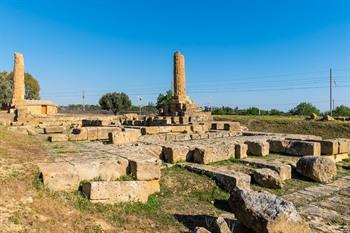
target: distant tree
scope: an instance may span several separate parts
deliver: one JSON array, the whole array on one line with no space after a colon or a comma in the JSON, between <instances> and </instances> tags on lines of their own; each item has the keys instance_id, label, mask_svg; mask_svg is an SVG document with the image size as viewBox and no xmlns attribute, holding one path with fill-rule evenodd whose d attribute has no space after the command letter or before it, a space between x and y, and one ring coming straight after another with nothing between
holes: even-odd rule
<instances>
[{"instance_id":1,"label":"distant tree","mask_svg":"<svg viewBox=\"0 0 350 233\"><path fill-rule=\"evenodd\" d=\"M247 108L245 111L245 114L248 115L257 115L261 114L261 110L258 109L260 108L254 107L249 107L251 108Z\"/></svg>"},{"instance_id":2,"label":"distant tree","mask_svg":"<svg viewBox=\"0 0 350 233\"><path fill-rule=\"evenodd\" d=\"M350 107L343 105L339 105L341 106L337 106L334 111L334 113L333 111L334 115L339 116L350 116Z\"/></svg>"},{"instance_id":3,"label":"distant tree","mask_svg":"<svg viewBox=\"0 0 350 233\"><path fill-rule=\"evenodd\" d=\"M269 111L269 115L284 115L284 112L277 109L272 109Z\"/></svg>"},{"instance_id":4,"label":"distant tree","mask_svg":"<svg viewBox=\"0 0 350 233\"><path fill-rule=\"evenodd\" d=\"M11 101L12 97L12 84L10 79L8 79L8 73L6 72L0 72L0 105L5 107L9 105Z\"/></svg>"},{"instance_id":5,"label":"distant tree","mask_svg":"<svg viewBox=\"0 0 350 233\"><path fill-rule=\"evenodd\" d=\"M294 108L289 111L291 115L311 115L313 113L320 115L320 110L315 107L315 106L310 103L303 102L299 104Z\"/></svg>"},{"instance_id":6,"label":"distant tree","mask_svg":"<svg viewBox=\"0 0 350 233\"><path fill-rule=\"evenodd\" d=\"M123 111L129 110L131 107L131 102L127 94L126 94L122 92L120 93L114 92L112 93L108 93L104 95L100 98L99 103L102 109L110 111L108 110L110 110L116 115L118 112Z\"/></svg>"},{"instance_id":7,"label":"distant tree","mask_svg":"<svg viewBox=\"0 0 350 233\"><path fill-rule=\"evenodd\" d=\"M148 103L148 104L142 107L142 111L150 113L156 113L158 112L155 104L151 102Z\"/></svg>"},{"instance_id":8,"label":"distant tree","mask_svg":"<svg viewBox=\"0 0 350 233\"><path fill-rule=\"evenodd\" d=\"M172 98L172 91L170 90L169 89L166 93L166 94L161 93L159 94L157 100L156 107L159 111L162 107L163 108L169 104Z\"/></svg>"}]
</instances>

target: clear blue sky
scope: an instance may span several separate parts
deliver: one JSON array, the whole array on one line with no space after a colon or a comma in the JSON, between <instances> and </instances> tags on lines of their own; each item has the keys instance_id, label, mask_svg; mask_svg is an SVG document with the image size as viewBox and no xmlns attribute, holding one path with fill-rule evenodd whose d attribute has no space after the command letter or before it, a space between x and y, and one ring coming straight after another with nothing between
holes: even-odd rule
<instances>
[{"instance_id":1,"label":"clear blue sky","mask_svg":"<svg viewBox=\"0 0 350 233\"><path fill-rule=\"evenodd\" d=\"M224 105L244 107L254 106L287 110L299 102L306 101L313 103L323 110L328 110L328 68L333 67L336 83L334 99L336 104L350 105L350 0L230 0L195 1L185 0L168 1L162 0L125 1L79 0L74 1L20 0L0 0L0 70L11 70L13 65L13 52L18 51L24 53L26 69L39 80L42 88L41 98L53 100L59 104L81 103L81 91L85 90L88 103L95 104L103 93L110 91L123 91L129 94L136 105L138 95L144 96L143 104L155 100L159 92L163 92L170 88L172 77L172 56L177 49L186 56L187 80L188 94L200 105Z\"/></svg>"}]
</instances>

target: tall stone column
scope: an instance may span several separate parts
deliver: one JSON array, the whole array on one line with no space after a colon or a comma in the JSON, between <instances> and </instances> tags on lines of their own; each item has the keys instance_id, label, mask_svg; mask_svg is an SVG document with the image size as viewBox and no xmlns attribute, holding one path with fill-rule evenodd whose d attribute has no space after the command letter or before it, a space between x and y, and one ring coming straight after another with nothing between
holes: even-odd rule
<instances>
[{"instance_id":1,"label":"tall stone column","mask_svg":"<svg viewBox=\"0 0 350 233\"><path fill-rule=\"evenodd\" d=\"M24 103L25 91L24 70L24 60L23 55L19 53L15 53L14 58L13 80L13 92L12 105L15 106L20 105Z\"/></svg>"},{"instance_id":2,"label":"tall stone column","mask_svg":"<svg viewBox=\"0 0 350 233\"><path fill-rule=\"evenodd\" d=\"M185 69L185 59L183 55L179 52L177 50L174 55L174 95L176 99L180 102L186 101L187 98L186 93L186 88Z\"/></svg>"}]
</instances>

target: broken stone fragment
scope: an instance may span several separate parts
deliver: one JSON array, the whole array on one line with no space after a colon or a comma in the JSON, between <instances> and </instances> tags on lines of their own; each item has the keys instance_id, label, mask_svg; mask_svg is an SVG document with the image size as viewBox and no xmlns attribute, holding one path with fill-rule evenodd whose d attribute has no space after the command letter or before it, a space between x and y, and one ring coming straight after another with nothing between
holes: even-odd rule
<instances>
[{"instance_id":1,"label":"broken stone fragment","mask_svg":"<svg viewBox=\"0 0 350 233\"><path fill-rule=\"evenodd\" d=\"M201 227L196 227L194 231L194 233L212 233L206 229L207 228Z\"/></svg>"},{"instance_id":2,"label":"broken stone fragment","mask_svg":"<svg viewBox=\"0 0 350 233\"><path fill-rule=\"evenodd\" d=\"M283 183L281 178L277 172L267 168L263 168L259 169L255 169L253 172L253 175L254 181L258 184L263 187L275 189L278 189L283 187Z\"/></svg>"},{"instance_id":3,"label":"broken stone fragment","mask_svg":"<svg viewBox=\"0 0 350 233\"><path fill-rule=\"evenodd\" d=\"M312 233L308 225L299 214L293 204L273 194L264 191L260 192L235 188L231 193L229 200L229 204L238 221L247 227L259 233Z\"/></svg>"},{"instance_id":4,"label":"broken stone fragment","mask_svg":"<svg viewBox=\"0 0 350 233\"><path fill-rule=\"evenodd\" d=\"M222 233L231 233L231 231L226 221L223 217L218 217L215 222L217 232Z\"/></svg>"},{"instance_id":5,"label":"broken stone fragment","mask_svg":"<svg viewBox=\"0 0 350 233\"><path fill-rule=\"evenodd\" d=\"M332 181L335 177L337 174L337 170L336 165L334 161L324 156L304 156L297 161L296 168L297 172L304 176L321 183L328 183Z\"/></svg>"},{"instance_id":6,"label":"broken stone fragment","mask_svg":"<svg viewBox=\"0 0 350 233\"><path fill-rule=\"evenodd\" d=\"M65 134L54 134L50 136L49 135L48 140L51 142L63 142L68 141L68 136Z\"/></svg>"}]
</instances>

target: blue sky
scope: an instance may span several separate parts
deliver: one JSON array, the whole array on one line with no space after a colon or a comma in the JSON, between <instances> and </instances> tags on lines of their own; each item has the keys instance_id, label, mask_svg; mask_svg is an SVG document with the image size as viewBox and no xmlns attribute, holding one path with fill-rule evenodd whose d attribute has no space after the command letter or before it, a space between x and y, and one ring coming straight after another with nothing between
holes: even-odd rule
<instances>
[{"instance_id":1,"label":"blue sky","mask_svg":"<svg viewBox=\"0 0 350 233\"><path fill-rule=\"evenodd\" d=\"M274 0L222 0L202 1L188 0L98 1L86 0L82 1L2 0L0 4L0 70L11 70L13 65L13 52L18 51L24 53L26 70L39 80L42 88L41 98L53 100L59 104L82 103L81 92L85 90L87 103L95 104L103 93L111 91L125 91L136 105L138 95L143 96L143 104L155 100L159 92L164 92L170 88L172 77L172 56L177 49L186 56L187 87L188 93L199 105L224 105L244 107L255 106L268 109L275 108L287 110L302 101L311 102L323 110L328 110L328 69L332 67L336 83L334 98L336 105L343 104L350 105L350 0Z\"/></svg>"}]
</instances>

